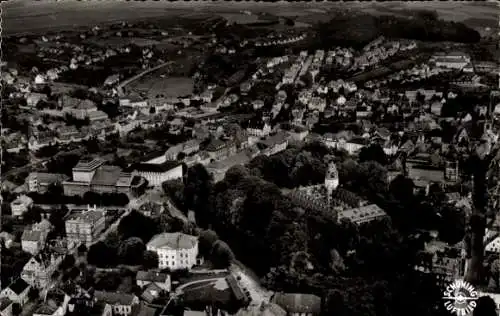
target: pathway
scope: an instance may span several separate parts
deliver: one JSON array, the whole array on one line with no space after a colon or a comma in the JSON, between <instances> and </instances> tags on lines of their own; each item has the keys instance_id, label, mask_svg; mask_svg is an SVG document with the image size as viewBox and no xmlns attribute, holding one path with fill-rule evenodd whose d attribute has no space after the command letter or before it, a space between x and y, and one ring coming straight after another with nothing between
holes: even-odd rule
<instances>
[{"instance_id":1,"label":"pathway","mask_svg":"<svg viewBox=\"0 0 500 316\"><path fill-rule=\"evenodd\" d=\"M180 295L184 292L181 291L188 286L196 284L209 282L211 283L225 279L225 277L218 277L216 278L211 278L199 280L192 281L187 283L183 284L176 289L174 295ZM207 285L202 286L203 287Z\"/></svg>"}]
</instances>

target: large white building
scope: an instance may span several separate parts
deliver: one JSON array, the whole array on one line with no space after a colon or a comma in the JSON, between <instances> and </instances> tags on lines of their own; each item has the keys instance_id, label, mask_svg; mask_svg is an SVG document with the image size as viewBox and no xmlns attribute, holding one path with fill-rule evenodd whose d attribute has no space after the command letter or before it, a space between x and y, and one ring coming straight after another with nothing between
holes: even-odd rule
<instances>
[{"instance_id":1,"label":"large white building","mask_svg":"<svg viewBox=\"0 0 500 316\"><path fill-rule=\"evenodd\" d=\"M178 232L176 233L162 233L155 236L150 240L146 246L147 250L157 252L159 259L159 268L162 269L169 268L170 270L189 269L197 264L198 248L198 238L196 237Z\"/></svg>"},{"instance_id":2,"label":"large white building","mask_svg":"<svg viewBox=\"0 0 500 316\"><path fill-rule=\"evenodd\" d=\"M182 164L178 162L171 161L167 161L161 164L140 163L132 165L129 169L133 176L140 176L144 178L149 182L149 186L161 186L162 183L166 181L183 178L183 171Z\"/></svg>"}]
</instances>

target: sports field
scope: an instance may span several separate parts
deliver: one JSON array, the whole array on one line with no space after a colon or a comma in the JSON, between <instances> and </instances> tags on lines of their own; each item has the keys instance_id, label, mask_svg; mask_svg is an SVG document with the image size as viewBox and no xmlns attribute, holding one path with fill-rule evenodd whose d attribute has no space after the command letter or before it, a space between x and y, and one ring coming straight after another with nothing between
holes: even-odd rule
<instances>
[{"instance_id":1,"label":"sports field","mask_svg":"<svg viewBox=\"0 0 500 316\"><path fill-rule=\"evenodd\" d=\"M145 93L150 96L163 95L166 97L172 97L174 98L189 95L193 92L193 82L191 78L185 77L167 77L163 78L156 76L149 75L135 81L128 86L127 87L128 90L131 90Z\"/></svg>"}]
</instances>

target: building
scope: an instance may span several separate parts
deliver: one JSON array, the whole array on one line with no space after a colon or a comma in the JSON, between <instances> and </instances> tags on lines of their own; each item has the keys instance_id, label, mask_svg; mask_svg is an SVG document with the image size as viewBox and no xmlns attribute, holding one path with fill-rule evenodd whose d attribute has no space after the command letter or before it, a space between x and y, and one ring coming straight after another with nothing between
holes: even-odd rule
<instances>
[{"instance_id":1,"label":"building","mask_svg":"<svg viewBox=\"0 0 500 316\"><path fill-rule=\"evenodd\" d=\"M243 165L249 162L253 157L246 151L241 151L224 159L212 162L207 165L206 168L208 172L213 178L215 182L223 180L227 171L232 167L238 165Z\"/></svg>"},{"instance_id":2,"label":"building","mask_svg":"<svg viewBox=\"0 0 500 316\"><path fill-rule=\"evenodd\" d=\"M316 316L320 315L321 311L321 298L315 295L311 294L287 293L277 293L272 296L271 302L279 306L285 310L288 316Z\"/></svg>"},{"instance_id":3,"label":"building","mask_svg":"<svg viewBox=\"0 0 500 316\"><path fill-rule=\"evenodd\" d=\"M218 139L212 139L210 143L207 145L206 150L211 159L218 160L223 159L235 153L236 151L236 147L234 143L229 141L225 142Z\"/></svg>"},{"instance_id":4,"label":"building","mask_svg":"<svg viewBox=\"0 0 500 316\"><path fill-rule=\"evenodd\" d=\"M200 150L200 141L196 139L192 140L190 140L180 144L171 147L167 150L165 154L166 160L177 160L180 153L181 154L182 153L187 156L197 152Z\"/></svg>"},{"instance_id":5,"label":"building","mask_svg":"<svg viewBox=\"0 0 500 316\"><path fill-rule=\"evenodd\" d=\"M375 204L370 204L372 205L368 205L350 209L341 211L338 215L338 220L340 221L346 219L358 225L362 224L376 220L381 220L379 219L387 218L387 214L379 207Z\"/></svg>"},{"instance_id":6,"label":"building","mask_svg":"<svg viewBox=\"0 0 500 316\"><path fill-rule=\"evenodd\" d=\"M285 150L288 146L288 135L284 132L278 132L277 134L270 136L267 138L259 142L258 145L259 148L262 152L262 154L269 156L273 155Z\"/></svg>"},{"instance_id":7,"label":"building","mask_svg":"<svg viewBox=\"0 0 500 316\"><path fill-rule=\"evenodd\" d=\"M47 95L40 93L36 93L32 92L34 93L29 93L26 98L27 104L27 106L34 107L41 101L46 101L47 99Z\"/></svg>"},{"instance_id":8,"label":"building","mask_svg":"<svg viewBox=\"0 0 500 316\"><path fill-rule=\"evenodd\" d=\"M260 121L260 120L256 122L250 122L249 125L246 130L249 137L250 136L257 137L259 138L268 136L271 132L271 126L266 122Z\"/></svg>"},{"instance_id":9,"label":"building","mask_svg":"<svg viewBox=\"0 0 500 316\"><path fill-rule=\"evenodd\" d=\"M138 271L136 275L136 284L142 288L148 285L153 283L163 290L169 292L171 291L171 283L170 274L162 273L150 270L151 271Z\"/></svg>"},{"instance_id":10,"label":"building","mask_svg":"<svg viewBox=\"0 0 500 316\"><path fill-rule=\"evenodd\" d=\"M82 243L89 247L92 243L96 241L100 234L105 228L105 212L94 207L95 208L90 208L82 213L76 213L69 216L65 223L65 226L68 245L77 245Z\"/></svg>"},{"instance_id":11,"label":"building","mask_svg":"<svg viewBox=\"0 0 500 316\"><path fill-rule=\"evenodd\" d=\"M134 178L131 174L122 172L122 168L115 166L103 165L105 161L98 159L92 159L94 160L80 161L73 169L72 180L62 182L65 195L82 195L87 192L90 191L98 193L123 193L127 194L131 192L132 184Z\"/></svg>"},{"instance_id":12,"label":"building","mask_svg":"<svg viewBox=\"0 0 500 316\"><path fill-rule=\"evenodd\" d=\"M25 195L21 195L10 204L12 213L12 216L18 217L22 217L25 212L33 205L33 200L29 197Z\"/></svg>"},{"instance_id":13,"label":"building","mask_svg":"<svg viewBox=\"0 0 500 316\"><path fill-rule=\"evenodd\" d=\"M0 292L0 298L3 297L9 298L13 302L19 304L21 307L25 305L28 300L28 293L30 289L29 284L25 282L22 278L17 278L7 287Z\"/></svg>"},{"instance_id":14,"label":"building","mask_svg":"<svg viewBox=\"0 0 500 316\"><path fill-rule=\"evenodd\" d=\"M153 251L157 253L159 258L159 268L162 269L168 268L174 270L182 269L186 268L190 269L197 264L198 250L198 241L197 237L181 233L162 233L155 236L150 240L146 246L147 250Z\"/></svg>"},{"instance_id":15,"label":"building","mask_svg":"<svg viewBox=\"0 0 500 316\"><path fill-rule=\"evenodd\" d=\"M48 173L40 172L31 172L27 178L27 182L28 190L31 192L45 193L50 185L57 184L61 184L69 179L69 177L63 174Z\"/></svg>"},{"instance_id":16,"label":"building","mask_svg":"<svg viewBox=\"0 0 500 316\"><path fill-rule=\"evenodd\" d=\"M22 250L33 255L37 254L40 251L44 248L47 237L51 230L52 226L49 221L44 219L40 223L34 224L31 228L25 229L23 233L21 238L21 242Z\"/></svg>"},{"instance_id":17,"label":"building","mask_svg":"<svg viewBox=\"0 0 500 316\"><path fill-rule=\"evenodd\" d=\"M68 295L58 288L54 288L47 291L44 300L35 310L33 316L64 316L66 315L70 299L72 299Z\"/></svg>"},{"instance_id":18,"label":"building","mask_svg":"<svg viewBox=\"0 0 500 316\"><path fill-rule=\"evenodd\" d=\"M160 186L163 182L175 179L180 179L183 175L183 168L181 163L174 161L167 161L161 164L156 164L140 163L134 164L127 169L134 176L139 176L145 178L148 182L150 186Z\"/></svg>"},{"instance_id":19,"label":"building","mask_svg":"<svg viewBox=\"0 0 500 316\"><path fill-rule=\"evenodd\" d=\"M103 302L112 306L113 315L128 316L132 314L132 310L133 306L139 304L139 300L137 296L131 294L95 291L94 295L95 299L99 302Z\"/></svg>"},{"instance_id":20,"label":"building","mask_svg":"<svg viewBox=\"0 0 500 316\"><path fill-rule=\"evenodd\" d=\"M6 297L2 297L1 299L0 297L0 316L13 316L13 303L10 299Z\"/></svg>"},{"instance_id":21,"label":"building","mask_svg":"<svg viewBox=\"0 0 500 316\"><path fill-rule=\"evenodd\" d=\"M324 184L328 191L330 196L331 196L332 192L338 188L339 184L339 176L338 171L334 162L333 161L329 163L327 172L325 176Z\"/></svg>"},{"instance_id":22,"label":"building","mask_svg":"<svg viewBox=\"0 0 500 316\"><path fill-rule=\"evenodd\" d=\"M63 256L58 254L52 253L47 252L49 251L42 251L30 259L24 266L21 274L21 278L32 287L36 288L41 290L46 288L50 283L52 275L57 269L59 265L63 260Z\"/></svg>"}]
</instances>

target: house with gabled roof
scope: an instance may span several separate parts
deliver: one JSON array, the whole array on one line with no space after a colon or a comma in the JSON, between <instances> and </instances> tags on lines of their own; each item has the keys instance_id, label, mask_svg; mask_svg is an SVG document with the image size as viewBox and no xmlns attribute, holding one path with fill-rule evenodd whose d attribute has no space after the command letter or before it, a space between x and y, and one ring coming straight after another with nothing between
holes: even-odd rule
<instances>
[{"instance_id":1,"label":"house with gabled roof","mask_svg":"<svg viewBox=\"0 0 500 316\"><path fill-rule=\"evenodd\" d=\"M119 293L99 291L95 291L94 298L99 302L103 302L111 305L113 311L113 315L128 316L132 314L132 310L135 305L139 304L139 298L133 294Z\"/></svg>"},{"instance_id":2,"label":"house with gabled roof","mask_svg":"<svg viewBox=\"0 0 500 316\"><path fill-rule=\"evenodd\" d=\"M7 287L0 292L0 298L3 297L9 298L13 302L19 304L21 307L25 305L28 300L28 293L30 289L30 285L21 278L17 278Z\"/></svg>"},{"instance_id":3,"label":"house with gabled roof","mask_svg":"<svg viewBox=\"0 0 500 316\"><path fill-rule=\"evenodd\" d=\"M170 275L166 273L161 273L157 271L152 270L148 271L141 271L143 270L137 272L136 277L136 284L141 287L143 287L153 283L160 287L164 291L170 292L171 288L171 282Z\"/></svg>"},{"instance_id":4,"label":"house with gabled roof","mask_svg":"<svg viewBox=\"0 0 500 316\"><path fill-rule=\"evenodd\" d=\"M44 289L49 285L52 275L57 269L59 265L63 260L63 256L59 254L47 251L42 251L36 255L31 258L25 265L21 273L21 278L33 288Z\"/></svg>"},{"instance_id":5,"label":"house with gabled roof","mask_svg":"<svg viewBox=\"0 0 500 316\"><path fill-rule=\"evenodd\" d=\"M13 301L6 297L2 297L1 299L0 297L0 316L12 316L13 314Z\"/></svg>"}]
</instances>

